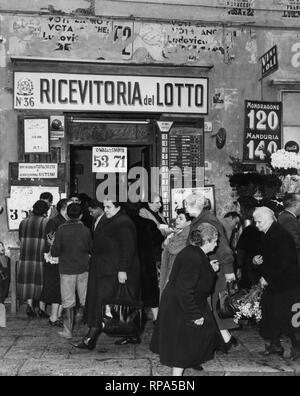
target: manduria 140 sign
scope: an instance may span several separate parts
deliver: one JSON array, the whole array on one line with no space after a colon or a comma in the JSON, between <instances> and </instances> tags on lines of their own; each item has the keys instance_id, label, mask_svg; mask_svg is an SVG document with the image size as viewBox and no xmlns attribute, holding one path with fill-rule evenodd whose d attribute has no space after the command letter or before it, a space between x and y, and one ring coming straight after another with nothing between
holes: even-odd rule
<instances>
[{"instance_id":1,"label":"manduria 140 sign","mask_svg":"<svg viewBox=\"0 0 300 396\"><path fill-rule=\"evenodd\" d=\"M245 131L244 140L243 161L248 162L257 162L255 163L265 162L267 154L272 154L281 148L282 142L281 130L282 110L282 102L268 102L245 100Z\"/></svg>"},{"instance_id":2,"label":"manduria 140 sign","mask_svg":"<svg viewBox=\"0 0 300 396\"><path fill-rule=\"evenodd\" d=\"M47 110L94 111L119 111L185 113L208 114L208 78L202 78L139 76L99 75L51 73L36 73L14 72L14 108L28 110L33 109Z\"/></svg>"}]
</instances>

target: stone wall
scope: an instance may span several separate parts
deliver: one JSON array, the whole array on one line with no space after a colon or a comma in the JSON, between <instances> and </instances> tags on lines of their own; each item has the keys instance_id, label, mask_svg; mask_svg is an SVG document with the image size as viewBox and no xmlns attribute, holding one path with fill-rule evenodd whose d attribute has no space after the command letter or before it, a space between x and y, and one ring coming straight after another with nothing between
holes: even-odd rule
<instances>
[{"instance_id":1,"label":"stone wall","mask_svg":"<svg viewBox=\"0 0 300 396\"><path fill-rule=\"evenodd\" d=\"M163 74L165 67L182 66L185 71L190 68L192 75L203 74L201 66L214 66L207 74L209 78L209 113L205 120L212 122L213 132L206 133L205 144L206 159L210 167L206 174L207 183L216 185L217 209L220 215L230 207L231 193L226 174L230 173L229 156L242 157L242 150L244 123L244 100L261 100L260 67L259 57L276 43L278 48L280 69L264 81L264 100L279 100L282 86L277 83L283 80L296 81L292 89L296 89L300 65L300 40L298 28L300 20L296 14L299 1L277 0L268 2L256 0L243 2L245 7L238 6L241 2L230 0L201 1L201 7L196 0L185 2L185 6L178 0L169 1L168 10L154 1L148 4L138 1L115 2L78 0L66 1L12 1L0 1L0 131L2 142L0 149L0 202L4 205L8 190L8 162L18 161L18 147L17 112L12 109L12 77L15 67L10 57L33 57L48 60L98 61L104 64L118 64L125 66L136 64L160 66ZM8 234L5 216L3 213L0 224L0 238L9 245L15 245L17 238L15 231ZM221 127L227 130L227 143L222 150L217 149L214 135ZM30 64L30 71L36 71L36 61ZM87 70L83 64L82 72L92 72L92 64ZM178 68L179 76L182 69ZM100 69L95 66L95 72Z\"/></svg>"}]
</instances>

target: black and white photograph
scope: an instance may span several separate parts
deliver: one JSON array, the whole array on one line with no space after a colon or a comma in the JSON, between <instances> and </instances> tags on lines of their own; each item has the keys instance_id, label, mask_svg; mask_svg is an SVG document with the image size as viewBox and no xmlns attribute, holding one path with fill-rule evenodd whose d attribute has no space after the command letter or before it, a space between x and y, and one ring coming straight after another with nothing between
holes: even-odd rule
<instances>
[{"instance_id":1,"label":"black and white photograph","mask_svg":"<svg viewBox=\"0 0 300 396\"><path fill-rule=\"evenodd\" d=\"M300 376L300 0L0 0L0 211L0 376L100 376L99 390L115 392L202 391L200 377Z\"/></svg>"}]
</instances>

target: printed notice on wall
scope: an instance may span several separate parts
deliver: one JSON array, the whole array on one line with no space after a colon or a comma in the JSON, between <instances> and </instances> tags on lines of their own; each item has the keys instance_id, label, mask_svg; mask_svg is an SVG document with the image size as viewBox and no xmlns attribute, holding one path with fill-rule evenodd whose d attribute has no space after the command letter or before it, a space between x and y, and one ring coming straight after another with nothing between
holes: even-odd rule
<instances>
[{"instance_id":1,"label":"printed notice on wall","mask_svg":"<svg viewBox=\"0 0 300 396\"><path fill-rule=\"evenodd\" d=\"M92 158L92 171L95 173L127 173L127 147L93 147Z\"/></svg>"},{"instance_id":2,"label":"printed notice on wall","mask_svg":"<svg viewBox=\"0 0 300 396\"><path fill-rule=\"evenodd\" d=\"M38 118L30 118L28 119L24 119L24 150L25 154L28 153L49 153L49 118L36 119Z\"/></svg>"},{"instance_id":3,"label":"printed notice on wall","mask_svg":"<svg viewBox=\"0 0 300 396\"><path fill-rule=\"evenodd\" d=\"M10 198L6 198L7 211L8 229L11 231L15 231L19 229L20 222L25 219L30 215L32 208L34 204L39 198L41 193L46 191L50 192L53 196L53 205L56 205L59 200L60 200L59 187L55 187L27 186L11 186Z\"/></svg>"},{"instance_id":4,"label":"printed notice on wall","mask_svg":"<svg viewBox=\"0 0 300 396\"><path fill-rule=\"evenodd\" d=\"M18 178L21 179L50 179L57 178L58 176L58 165L53 163L19 163Z\"/></svg>"}]
</instances>

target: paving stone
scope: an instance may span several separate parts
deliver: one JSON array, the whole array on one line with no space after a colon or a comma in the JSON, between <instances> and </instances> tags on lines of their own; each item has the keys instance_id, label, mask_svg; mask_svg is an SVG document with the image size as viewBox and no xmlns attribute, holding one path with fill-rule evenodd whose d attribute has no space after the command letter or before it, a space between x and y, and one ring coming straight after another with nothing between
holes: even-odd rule
<instances>
[{"instance_id":1,"label":"paving stone","mask_svg":"<svg viewBox=\"0 0 300 396\"><path fill-rule=\"evenodd\" d=\"M1 336L0 339L0 347L9 347L13 345L17 339L19 337L15 336Z\"/></svg>"},{"instance_id":2,"label":"paving stone","mask_svg":"<svg viewBox=\"0 0 300 396\"><path fill-rule=\"evenodd\" d=\"M0 376L17 376L19 372L19 371L25 362L25 359L20 359L20 356L19 359L1 359L0 362Z\"/></svg>"},{"instance_id":3,"label":"paving stone","mask_svg":"<svg viewBox=\"0 0 300 396\"><path fill-rule=\"evenodd\" d=\"M43 354L46 347L38 347L34 348L30 347L26 348L20 348L13 346L13 347L9 349L7 353L4 355L5 359L17 359L21 357L24 359L27 359L32 358L37 360L40 359Z\"/></svg>"},{"instance_id":4,"label":"paving stone","mask_svg":"<svg viewBox=\"0 0 300 396\"><path fill-rule=\"evenodd\" d=\"M149 376L151 366L149 361L144 359L137 360L125 359L118 360L110 359L101 361L96 359L87 361L88 360L60 360L58 365L56 360L48 360L42 359L38 360L32 359L28 359L19 372L19 376L101 376L105 375L124 376Z\"/></svg>"},{"instance_id":5,"label":"paving stone","mask_svg":"<svg viewBox=\"0 0 300 396\"><path fill-rule=\"evenodd\" d=\"M28 320L24 312L16 316L8 315L7 328L0 328L0 375L46 375L127 375L131 376L148 375L159 376L171 374L171 369L160 364L159 357L150 351L149 346L153 329L152 321L148 321L140 345L134 345L130 344L122 346L113 345L116 339L103 334L100 337L95 351L81 351L73 347L70 342L61 338L57 333L61 329L50 327L47 320ZM262 357L259 352L264 350L264 344L256 328L244 328L233 333L239 341L239 345L232 348L229 354L217 354L215 359L203 365L205 371L201 372L190 369L185 370L184 376L233 376L272 375L277 376L300 375L300 362L291 362L287 359L290 353L290 341L284 336L283 345L285 349L284 359L274 355L267 358ZM73 342L79 341L86 333L87 329L84 325L75 327Z\"/></svg>"}]
</instances>

